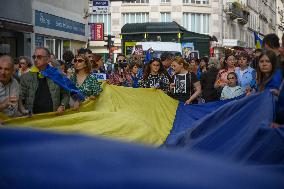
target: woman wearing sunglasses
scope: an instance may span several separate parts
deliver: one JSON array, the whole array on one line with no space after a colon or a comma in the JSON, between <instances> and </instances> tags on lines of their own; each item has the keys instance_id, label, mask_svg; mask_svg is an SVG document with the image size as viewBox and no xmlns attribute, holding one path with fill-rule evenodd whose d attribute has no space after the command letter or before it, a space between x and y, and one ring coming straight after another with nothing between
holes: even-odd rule
<instances>
[{"instance_id":1,"label":"woman wearing sunglasses","mask_svg":"<svg viewBox=\"0 0 284 189\"><path fill-rule=\"evenodd\" d=\"M88 99L95 99L96 95L97 97L102 90L102 89L98 81L97 80L95 75L91 74L91 65L88 58L84 55L78 55L80 56L75 56L74 63L75 72L73 76L71 76L71 80L76 86L87 98ZM74 105L74 108L78 108L78 103L77 101Z\"/></svg>"},{"instance_id":2,"label":"woman wearing sunglasses","mask_svg":"<svg viewBox=\"0 0 284 189\"><path fill-rule=\"evenodd\" d=\"M28 72L29 72L30 68L31 68L32 64L31 60L27 57L25 56L21 56L18 58L19 68L18 76L20 76Z\"/></svg>"}]
</instances>

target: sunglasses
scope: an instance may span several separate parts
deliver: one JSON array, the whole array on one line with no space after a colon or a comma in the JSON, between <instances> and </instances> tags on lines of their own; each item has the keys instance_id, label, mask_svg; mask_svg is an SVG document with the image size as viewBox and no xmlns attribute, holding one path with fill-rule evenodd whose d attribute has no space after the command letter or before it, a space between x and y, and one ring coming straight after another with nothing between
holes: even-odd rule
<instances>
[{"instance_id":1,"label":"sunglasses","mask_svg":"<svg viewBox=\"0 0 284 189\"><path fill-rule=\"evenodd\" d=\"M81 63L85 61L84 59L74 59L74 63L79 62L77 63Z\"/></svg>"},{"instance_id":2,"label":"sunglasses","mask_svg":"<svg viewBox=\"0 0 284 189\"><path fill-rule=\"evenodd\" d=\"M158 58L153 58L149 61L153 62L154 61L158 61L159 63L160 59Z\"/></svg>"},{"instance_id":3,"label":"sunglasses","mask_svg":"<svg viewBox=\"0 0 284 189\"><path fill-rule=\"evenodd\" d=\"M35 59L40 60L41 60L46 57L48 56L37 55L39 56L34 55L32 56L33 60L37 60Z\"/></svg>"}]
</instances>

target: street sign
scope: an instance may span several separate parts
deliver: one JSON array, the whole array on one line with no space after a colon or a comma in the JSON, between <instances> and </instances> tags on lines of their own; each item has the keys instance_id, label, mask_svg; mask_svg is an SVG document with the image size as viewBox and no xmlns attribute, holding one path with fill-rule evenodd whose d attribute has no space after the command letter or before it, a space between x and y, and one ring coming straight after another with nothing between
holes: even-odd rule
<instances>
[{"instance_id":1,"label":"street sign","mask_svg":"<svg viewBox=\"0 0 284 189\"><path fill-rule=\"evenodd\" d=\"M108 14L109 12L109 0L93 0L93 13L98 14Z\"/></svg>"},{"instance_id":2,"label":"street sign","mask_svg":"<svg viewBox=\"0 0 284 189\"><path fill-rule=\"evenodd\" d=\"M102 23L92 23L90 24L91 32L91 41L103 41L104 39L104 24Z\"/></svg>"}]
</instances>

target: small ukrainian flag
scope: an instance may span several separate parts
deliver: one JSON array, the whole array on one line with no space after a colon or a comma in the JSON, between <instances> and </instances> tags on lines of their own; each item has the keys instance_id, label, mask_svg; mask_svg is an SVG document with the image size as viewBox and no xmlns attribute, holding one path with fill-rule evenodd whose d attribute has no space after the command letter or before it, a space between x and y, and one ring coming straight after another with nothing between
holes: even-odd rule
<instances>
[{"instance_id":1,"label":"small ukrainian flag","mask_svg":"<svg viewBox=\"0 0 284 189\"><path fill-rule=\"evenodd\" d=\"M255 48L257 49L261 49L262 47L263 40L262 40L256 32L254 32L255 44Z\"/></svg>"}]
</instances>

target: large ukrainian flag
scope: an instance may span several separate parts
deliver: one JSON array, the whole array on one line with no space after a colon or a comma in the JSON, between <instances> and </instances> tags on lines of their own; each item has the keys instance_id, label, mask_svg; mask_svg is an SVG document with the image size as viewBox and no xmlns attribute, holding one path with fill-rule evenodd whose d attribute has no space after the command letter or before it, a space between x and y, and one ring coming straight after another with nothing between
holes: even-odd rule
<instances>
[{"instance_id":1,"label":"large ukrainian flag","mask_svg":"<svg viewBox=\"0 0 284 189\"><path fill-rule=\"evenodd\" d=\"M161 145L166 139L172 129L178 103L179 102L166 95L161 90L151 89L146 89L140 88L136 89L104 84L103 85L103 91L95 101L88 101L83 104L79 111L69 110L63 115L59 116L54 113L48 113L35 115L30 118L24 117L7 120L4 122L10 126L16 125L22 127L29 127L64 133L79 133L89 135L96 135L133 142L143 143L141 144Z\"/></svg>"},{"instance_id":2,"label":"large ukrainian flag","mask_svg":"<svg viewBox=\"0 0 284 189\"><path fill-rule=\"evenodd\" d=\"M97 100L86 102L80 110L80 112L69 110L62 116L58 116L53 113L35 115L30 118L20 118L5 120L5 127L26 127L62 133L72 133L106 137L130 142L139 143L168 148L180 148L190 152L193 150L204 151L208 155L221 155L227 158L243 162L274 163L284 162L284 130L268 128L275 118L275 99L269 90L262 93L251 95L247 97L240 97L235 99L194 105L185 105L176 101L159 90L151 89L135 89L103 84L104 91L101 93Z\"/></svg>"}]
</instances>

